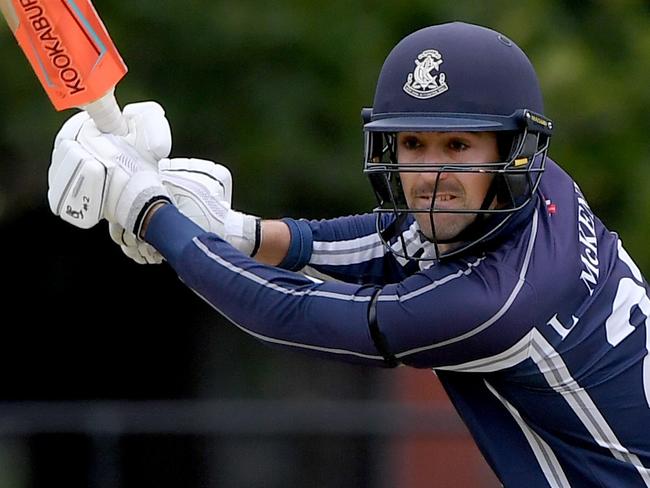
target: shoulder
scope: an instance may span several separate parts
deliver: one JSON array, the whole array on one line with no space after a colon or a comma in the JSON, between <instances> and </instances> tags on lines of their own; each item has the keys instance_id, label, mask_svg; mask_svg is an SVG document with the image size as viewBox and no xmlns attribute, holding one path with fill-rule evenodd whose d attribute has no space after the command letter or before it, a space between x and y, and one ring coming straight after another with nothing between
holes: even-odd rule
<instances>
[{"instance_id":1,"label":"shoulder","mask_svg":"<svg viewBox=\"0 0 650 488\"><path fill-rule=\"evenodd\" d=\"M536 209L537 219L533 226L534 237L526 279L535 289L540 297L540 306L544 314L558 313L563 309L575 311L606 283L608 274L617 259L618 236L607 229L595 214L577 182L568 173L552 160L548 160L546 170L539 189L540 198Z\"/></svg>"}]
</instances>

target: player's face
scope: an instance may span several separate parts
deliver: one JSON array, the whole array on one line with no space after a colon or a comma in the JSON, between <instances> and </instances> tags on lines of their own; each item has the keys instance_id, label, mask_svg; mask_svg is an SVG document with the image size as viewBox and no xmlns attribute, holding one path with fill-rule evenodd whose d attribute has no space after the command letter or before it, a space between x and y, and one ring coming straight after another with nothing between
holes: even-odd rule
<instances>
[{"instance_id":1,"label":"player's face","mask_svg":"<svg viewBox=\"0 0 650 488\"><path fill-rule=\"evenodd\" d=\"M402 132L397 135L397 156L399 164L452 164L456 165L493 162L498 161L499 157L496 134L492 132ZM413 209L431 209L432 197L438 179L434 205L434 209L480 209L494 175L476 172L460 173L440 173L424 172L401 172L400 176L407 203ZM434 213L433 218L437 240L452 239L476 218L476 214L450 213ZM431 239L433 234L429 213L415 213L415 217L422 232Z\"/></svg>"}]
</instances>

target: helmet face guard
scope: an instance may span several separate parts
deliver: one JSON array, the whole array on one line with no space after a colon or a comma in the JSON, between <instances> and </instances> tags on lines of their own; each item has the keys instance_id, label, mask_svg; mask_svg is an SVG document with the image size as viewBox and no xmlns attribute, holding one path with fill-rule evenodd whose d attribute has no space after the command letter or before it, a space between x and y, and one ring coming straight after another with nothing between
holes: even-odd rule
<instances>
[{"instance_id":1,"label":"helmet face guard","mask_svg":"<svg viewBox=\"0 0 650 488\"><path fill-rule=\"evenodd\" d=\"M429 163L402 164L398 161L396 143L399 132L379 130L370 123L364 125L365 156L364 161L364 172L368 177L379 205L372 210L376 214L377 231L384 245L399 257L412 260L437 260L459 254L492 236L531 201L538 187L545 165L553 124L540 114L524 109L513 113L506 127L517 127L517 129L497 132L498 136L508 141L508 148L501 161L452 164ZM464 174L473 173L494 175L480 208L466 209L435 208L439 180L442 173ZM409 253L400 225L384 225L386 213L394 215L392 222L405 223L409 216L423 214L428 215L432 236L420 236L433 244L434 252L424 257ZM413 208L408 205L401 183L400 173L432 173L436 175L429 208ZM440 214L458 214L473 215L473 220L455 236L446 239L438 237L434 217ZM403 127L400 131L421 132L428 128L421 123L414 127ZM369 120L372 112L365 108L362 116ZM428 130L442 131L440 125L436 124ZM400 240L398 247L392 244L395 237ZM440 244L445 244L445 251L441 250ZM460 130L468 131L467 127Z\"/></svg>"},{"instance_id":2,"label":"helmet face guard","mask_svg":"<svg viewBox=\"0 0 650 488\"><path fill-rule=\"evenodd\" d=\"M453 22L420 29L401 40L387 56L379 76L372 108L362 110L364 141L364 172L369 178L378 203L374 211L377 215L377 232L390 251L405 259L436 260L455 255L491 238L533 199L544 170L553 124L543 115L543 101L536 73L525 53L502 34L484 27L460 22ZM397 155L397 139L400 132L495 132L499 146L499 161L480 161L458 164L449 164L433 161L423 164L400 164ZM478 208L465 209L435 208L439 178L443 173L460 175L471 173L493 175L483 202ZM429 208L410 208L402 187L400 173L435 173L435 181ZM427 236L420 231L420 240L432 244L423 257L409 252L403 234L403 224L416 218L422 223L422 215L428 216ZM455 236L445 235L436 226L435 218L441 214L463 214L472 216ZM394 219L386 218L386 214L392 214Z\"/></svg>"}]
</instances>

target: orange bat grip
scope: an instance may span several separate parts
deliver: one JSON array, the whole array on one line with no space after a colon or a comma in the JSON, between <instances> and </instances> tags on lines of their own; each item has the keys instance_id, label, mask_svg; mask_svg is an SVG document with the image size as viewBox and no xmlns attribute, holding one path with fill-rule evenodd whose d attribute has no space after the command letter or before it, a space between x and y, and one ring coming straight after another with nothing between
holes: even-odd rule
<instances>
[{"instance_id":1,"label":"orange bat grip","mask_svg":"<svg viewBox=\"0 0 650 488\"><path fill-rule=\"evenodd\" d=\"M76 107L87 109L105 132L126 132L126 126L121 118L121 112L113 96L115 86L127 72L127 68L91 2L87 0L0 0L0 6L18 42L54 106L58 111Z\"/></svg>"}]
</instances>

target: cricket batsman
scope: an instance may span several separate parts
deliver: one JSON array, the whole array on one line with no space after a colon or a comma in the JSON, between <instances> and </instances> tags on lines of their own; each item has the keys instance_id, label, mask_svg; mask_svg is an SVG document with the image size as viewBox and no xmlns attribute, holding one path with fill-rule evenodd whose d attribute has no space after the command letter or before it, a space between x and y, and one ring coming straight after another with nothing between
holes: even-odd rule
<instances>
[{"instance_id":1,"label":"cricket batsman","mask_svg":"<svg viewBox=\"0 0 650 488\"><path fill-rule=\"evenodd\" d=\"M232 180L226 167L204 160L167 157L171 139L162 108L155 103L133 104L124 112L130 127L128 136L103 135L84 111L67 120L57 136L49 172L49 203L54 214L83 229L108 220L112 237L138 262L166 262L190 288L243 331L265 343L327 359L390 368L402 365L434 371L492 469L506 487L650 487L650 384L648 284L616 233L609 231L592 210L580 187L547 153L555 126L545 113L538 77L527 55L507 36L483 26L453 22L418 29L398 42L386 58L378 78L372 108L362 110L365 141L364 172L379 203L371 213L326 220L285 219L268 221L231 208Z\"/></svg>"}]
</instances>

